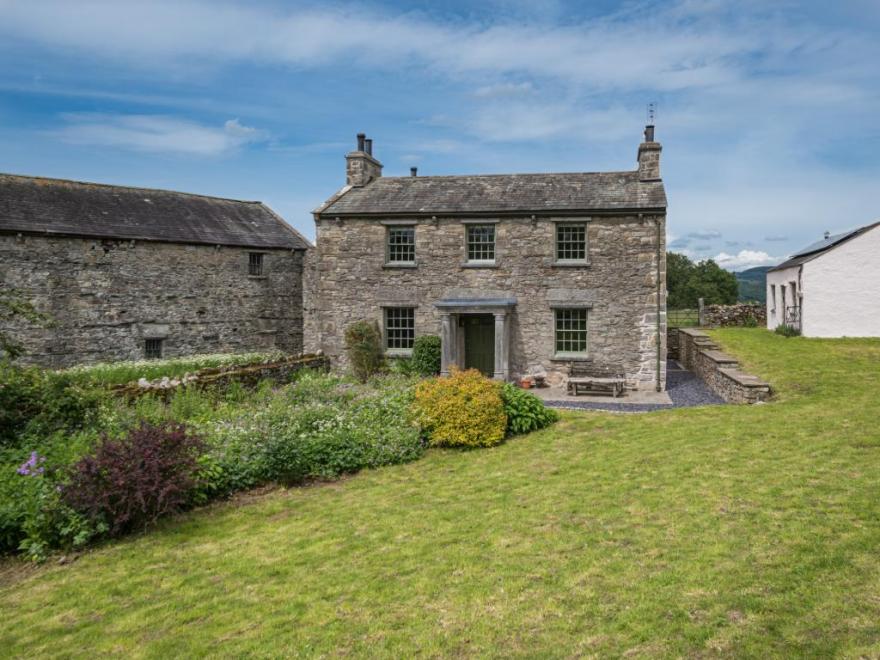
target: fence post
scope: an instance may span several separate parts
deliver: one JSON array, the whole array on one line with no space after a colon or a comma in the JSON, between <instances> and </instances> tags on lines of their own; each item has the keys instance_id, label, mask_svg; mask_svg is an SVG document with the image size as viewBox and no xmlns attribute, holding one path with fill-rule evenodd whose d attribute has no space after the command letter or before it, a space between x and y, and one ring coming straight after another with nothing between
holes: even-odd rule
<instances>
[{"instance_id":1,"label":"fence post","mask_svg":"<svg viewBox=\"0 0 880 660\"><path fill-rule=\"evenodd\" d=\"M698 304L699 308L698 313L698 323L701 328L705 325L705 315L704 302L704 298L698 298Z\"/></svg>"}]
</instances>

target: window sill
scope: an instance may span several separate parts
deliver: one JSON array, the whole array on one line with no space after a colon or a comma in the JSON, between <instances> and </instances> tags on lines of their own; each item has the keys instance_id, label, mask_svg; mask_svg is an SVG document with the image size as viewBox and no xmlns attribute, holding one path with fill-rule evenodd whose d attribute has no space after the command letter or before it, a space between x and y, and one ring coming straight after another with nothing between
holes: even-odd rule
<instances>
[{"instance_id":1,"label":"window sill","mask_svg":"<svg viewBox=\"0 0 880 660\"><path fill-rule=\"evenodd\" d=\"M402 262L398 263L392 262L388 262L383 265L383 268L388 269L418 269L418 263L406 262Z\"/></svg>"},{"instance_id":2,"label":"window sill","mask_svg":"<svg viewBox=\"0 0 880 660\"><path fill-rule=\"evenodd\" d=\"M555 261L551 266L558 268L584 268L590 266L590 261Z\"/></svg>"},{"instance_id":3,"label":"window sill","mask_svg":"<svg viewBox=\"0 0 880 660\"><path fill-rule=\"evenodd\" d=\"M410 358L412 355L412 349L385 349L385 356L388 358Z\"/></svg>"},{"instance_id":4,"label":"window sill","mask_svg":"<svg viewBox=\"0 0 880 660\"><path fill-rule=\"evenodd\" d=\"M550 361L557 362L570 362L589 361L593 359L589 354L585 353L571 354L566 354L554 354Z\"/></svg>"},{"instance_id":5,"label":"window sill","mask_svg":"<svg viewBox=\"0 0 880 660\"><path fill-rule=\"evenodd\" d=\"M248 279L253 280L265 280L269 278L265 275L248 275Z\"/></svg>"},{"instance_id":6,"label":"window sill","mask_svg":"<svg viewBox=\"0 0 880 660\"><path fill-rule=\"evenodd\" d=\"M478 261L471 262L464 262L459 266L462 268L498 268L499 264L495 261L486 261L482 262Z\"/></svg>"}]
</instances>

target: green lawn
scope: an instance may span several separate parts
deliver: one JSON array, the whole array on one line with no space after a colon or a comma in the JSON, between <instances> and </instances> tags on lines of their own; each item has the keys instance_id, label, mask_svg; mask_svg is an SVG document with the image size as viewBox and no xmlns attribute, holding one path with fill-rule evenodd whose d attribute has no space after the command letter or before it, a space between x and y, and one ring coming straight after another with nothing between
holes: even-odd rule
<instances>
[{"instance_id":1,"label":"green lawn","mask_svg":"<svg viewBox=\"0 0 880 660\"><path fill-rule=\"evenodd\" d=\"M0 581L1 655L90 656L110 653L164 658L187 655L524 656L879 656L880 647L880 341L786 339L760 329L714 331L716 339L779 390L775 403L751 407L712 407L637 415L570 413L550 430L511 440L498 448L467 452L432 450L419 462L367 472L333 484L254 495L169 521L152 533L101 547L68 564L28 569L8 562Z\"/></svg>"}]
</instances>

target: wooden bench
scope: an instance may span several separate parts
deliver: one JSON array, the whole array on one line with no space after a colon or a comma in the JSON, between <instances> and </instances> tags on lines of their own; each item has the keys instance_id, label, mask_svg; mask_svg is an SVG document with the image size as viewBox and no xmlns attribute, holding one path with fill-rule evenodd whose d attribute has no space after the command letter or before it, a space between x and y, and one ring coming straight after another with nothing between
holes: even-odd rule
<instances>
[{"instance_id":1,"label":"wooden bench","mask_svg":"<svg viewBox=\"0 0 880 660\"><path fill-rule=\"evenodd\" d=\"M609 394L614 397L619 397L625 390L625 377L622 367L614 365L600 364L590 361L571 362L568 383L568 394L576 396L581 394L592 393Z\"/></svg>"}]
</instances>

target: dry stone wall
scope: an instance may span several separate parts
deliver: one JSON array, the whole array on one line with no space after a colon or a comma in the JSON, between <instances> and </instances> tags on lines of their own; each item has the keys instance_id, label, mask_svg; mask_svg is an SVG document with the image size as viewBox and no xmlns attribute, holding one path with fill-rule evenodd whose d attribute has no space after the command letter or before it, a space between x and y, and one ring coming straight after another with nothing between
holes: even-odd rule
<instances>
[{"instance_id":1,"label":"dry stone wall","mask_svg":"<svg viewBox=\"0 0 880 660\"><path fill-rule=\"evenodd\" d=\"M589 266L565 267L554 263L555 218L497 218L496 223L496 264L492 267L471 267L465 263L465 225L460 218L416 219L416 267L393 267L386 264L386 228L379 219L324 218L317 220L317 247L310 256L310 290L306 297L307 351L322 350L338 364L345 368L344 329L355 320L368 319L383 323L383 306L415 306L415 335L440 334L440 315L434 304L442 299L479 298L515 298L517 302L511 317L510 338L511 376L539 371L562 378L571 361L554 359L554 306L588 306L589 355L595 359L624 365L630 388L655 387L657 364L657 277L660 270L660 327L661 385L665 385L666 326L665 303L665 216L618 215L589 218L587 225Z\"/></svg>"},{"instance_id":2,"label":"dry stone wall","mask_svg":"<svg viewBox=\"0 0 880 660\"><path fill-rule=\"evenodd\" d=\"M261 351L277 348L293 354L301 354L303 341L302 284L303 255L301 251L191 245L138 241L123 241L57 237L0 235L0 282L21 291L40 309L54 320L53 328L18 325L4 328L23 344L27 352L22 362L58 368L86 362L143 359L146 338L162 339L163 358L201 353ZM263 252L263 276L248 276L249 252Z\"/></svg>"},{"instance_id":3,"label":"dry stone wall","mask_svg":"<svg viewBox=\"0 0 880 660\"><path fill-rule=\"evenodd\" d=\"M699 329L691 328L677 329L678 341L678 360L683 367L695 373L715 392L729 403L745 403L750 404L765 401L770 397L771 389L769 384L756 377L740 371L736 358L722 352L712 339Z\"/></svg>"},{"instance_id":4,"label":"dry stone wall","mask_svg":"<svg viewBox=\"0 0 880 660\"><path fill-rule=\"evenodd\" d=\"M708 305L703 308L703 324L707 326L743 326L766 327L766 306L759 304L750 304L739 303L731 305Z\"/></svg>"},{"instance_id":5,"label":"dry stone wall","mask_svg":"<svg viewBox=\"0 0 880 660\"><path fill-rule=\"evenodd\" d=\"M323 355L303 355L297 357L271 362L249 365L218 368L205 368L178 378L163 377L149 381L144 379L111 388L114 393L133 399L148 394L157 394L168 396L181 387L188 386L203 388L209 387L226 386L234 382L250 386L254 386L264 380L268 380L278 383L290 382L297 373L304 370L325 371L329 370L329 360Z\"/></svg>"}]
</instances>

